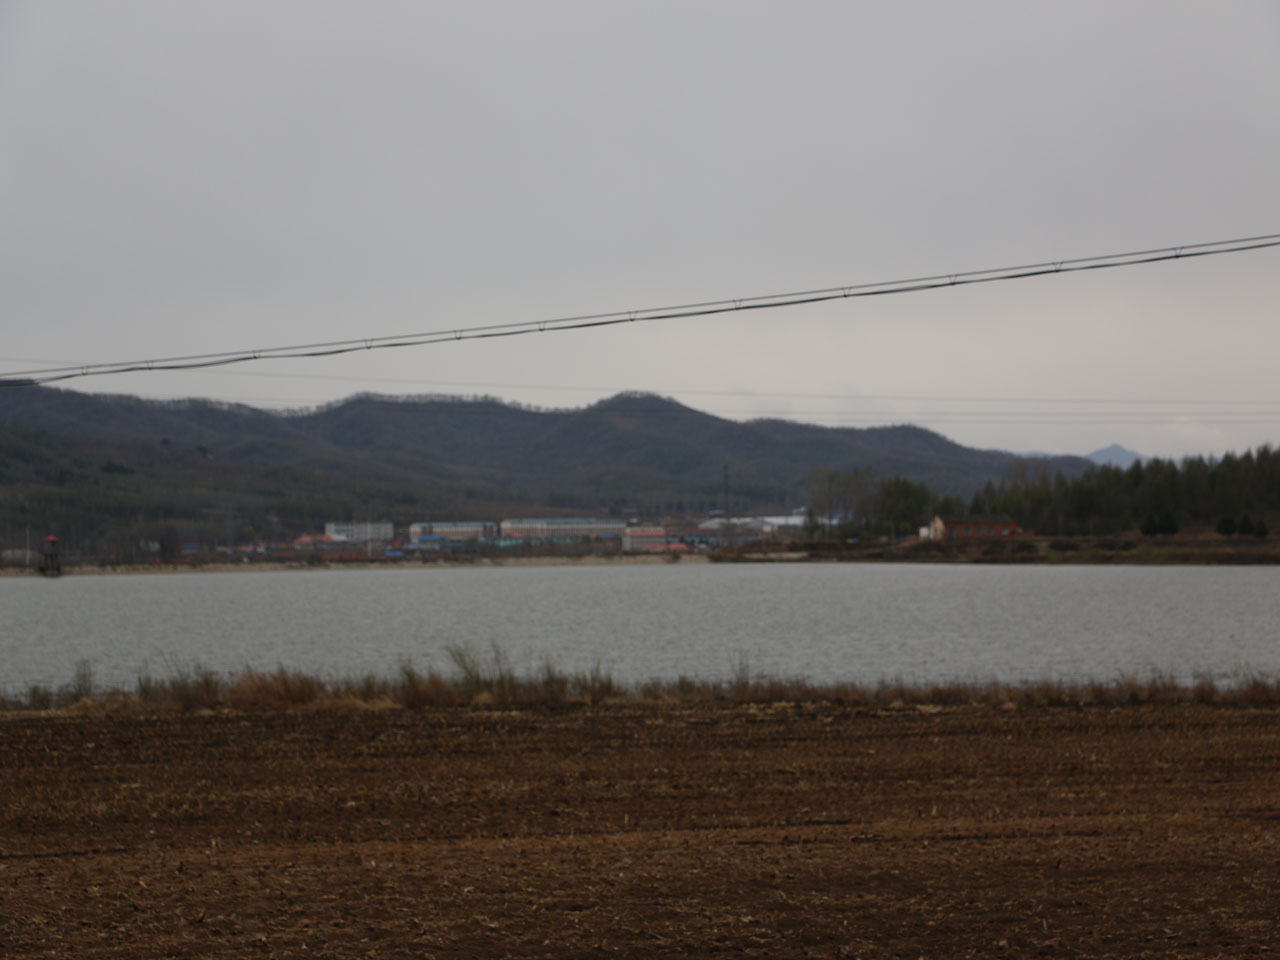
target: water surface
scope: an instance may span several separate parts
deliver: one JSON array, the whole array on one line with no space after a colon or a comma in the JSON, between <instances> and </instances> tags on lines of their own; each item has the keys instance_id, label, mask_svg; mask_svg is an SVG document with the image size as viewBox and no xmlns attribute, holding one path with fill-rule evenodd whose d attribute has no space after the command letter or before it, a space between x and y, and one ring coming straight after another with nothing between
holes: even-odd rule
<instances>
[{"instance_id":1,"label":"water surface","mask_svg":"<svg viewBox=\"0 0 1280 960\"><path fill-rule=\"evenodd\" d=\"M222 671L287 667L331 677L394 673L401 663L450 670L449 645L464 646L485 657L496 647L516 669L534 671L547 661L568 672L601 667L622 682L679 677L729 679L745 666L751 673L819 681L1111 679L1160 671L1185 680L1201 672L1227 682L1247 671L1280 673L1280 571L1273 567L973 566L835 563L758 565L686 564L333 570L0 578L0 684L9 693L68 682L80 660L91 663L98 683L131 686L140 673L162 676L198 664Z\"/></svg>"}]
</instances>

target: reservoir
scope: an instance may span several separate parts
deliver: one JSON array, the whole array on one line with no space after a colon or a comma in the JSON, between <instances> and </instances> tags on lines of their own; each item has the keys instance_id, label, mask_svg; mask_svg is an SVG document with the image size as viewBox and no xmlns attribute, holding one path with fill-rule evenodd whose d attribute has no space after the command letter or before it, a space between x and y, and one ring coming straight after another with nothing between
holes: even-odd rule
<instances>
[{"instance_id":1,"label":"reservoir","mask_svg":"<svg viewBox=\"0 0 1280 960\"><path fill-rule=\"evenodd\" d=\"M546 662L567 673L600 668L624 684L681 677L727 680L742 673L825 682L1107 680L1160 673L1185 682L1202 675L1228 684L1252 673L1280 675L1280 569L1274 567L1022 566L877 564L694 564L687 563L283 571L0 578L0 689L18 695L34 684L57 686L71 681L78 662L89 662L98 685L132 688L139 675L162 677L201 665L219 672L286 667L334 679L369 674L393 676L402 664L451 672L450 646L466 648L487 662L496 650L516 671L534 673Z\"/></svg>"}]
</instances>

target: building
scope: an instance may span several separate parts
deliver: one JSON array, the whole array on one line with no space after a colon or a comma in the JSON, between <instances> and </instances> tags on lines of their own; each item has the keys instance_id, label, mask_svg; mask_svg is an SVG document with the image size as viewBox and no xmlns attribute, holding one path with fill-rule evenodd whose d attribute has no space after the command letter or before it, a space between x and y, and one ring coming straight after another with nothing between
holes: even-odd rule
<instances>
[{"instance_id":1,"label":"building","mask_svg":"<svg viewBox=\"0 0 1280 960\"><path fill-rule=\"evenodd\" d=\"M325 527L325 535L334 541L363 543L370 542L386 543L394 539L394 528L391 522L326 522Z\"/></svg>"},{"instance_id":2,"label":"building","mask_svg":"<svg viewBox=\"0 0 1280 960\"><path fill-rule=\"evenodd\" d=\"M558 542L566 542L579 540L614 539L622 537L627 525L621 520L605 520L593 518L522 518L502 520L500 524L500 533L503 538L525 541L534 540Z\"/></svg>"},{"instance_id":3,"label":"building","mask_svg":"<svg viewBox=\"0 0 1280 960\"><path fill-rule=\"evenodd\" d=\"M984 539L996 539L1029 536L1016 521L1006 516L978 516L943 518L935 515L928 529L930 540L957 539L961 540Z\"/></svg>"},{"instance_id":4,"label":"building","mask_svg":"<svg viewBox=\"0 0 1280 960\"><path fill-rule=\"evenodd\" d=\"M416 543L430 537L438 538L446 542L461 542L492 539L497 536L497 523L477 521L428 522L412 523L409 528L409 542Z\"/></svg>"},{"instance_id":5,"label":"building","mask_svg":"<svg viewBox=\"0 0 1280 960\"><path fill-rule=\"evenodd\" d=\"M653 525L630 526L625 529L622 540L622 549L624 553L655 553L668 551L668 541L665 527Z\"/></svg>"}]
</instances>

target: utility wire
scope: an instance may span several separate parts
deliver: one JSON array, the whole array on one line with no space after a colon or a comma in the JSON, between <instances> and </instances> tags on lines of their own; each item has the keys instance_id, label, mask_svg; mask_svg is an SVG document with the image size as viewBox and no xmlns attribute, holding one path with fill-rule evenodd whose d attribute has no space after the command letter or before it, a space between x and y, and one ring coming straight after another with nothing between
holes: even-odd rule
<instances>
[{"instance_id":1,"label":"utility wire","mask_svg":"<svg viewBox=\"0 0 1280 960\"><path fill-rule=\"evenodd\" d=\"M674 397L699 396L763 399L833 400L848 404L864 404L884 401L959 404L1050 404L1123 407L1144 406L1279 407L1280 399L1146 398L1131 399L1112 396L1070 397L1040 396L975 396L924 394L900 394L734 390L676 387L668 390L667 395ZM448 381L433 379L296 373L214 369L195 371L204 375L261 378L275 380L300 380L414 386L427 390L418 398L437 399L443 389L515 389L573 393L582 392L607 395L618 392L618 385L581 385L470 381ZM263 402L314 406L315 398L277 397L250 397L228 402ZM133 396L166 399L191 398L191 393L176 394L132 393ZM80 366L58 360L43 360L47 363L64 363L69 367ZM725 411L734 415L752 411Z\"/></svg>"},{"instance_id":2,"label":"utility wire","mask_svg":"<svg viewBox=\"0 0 1280 960\"><path fill-rule=\"evenodd\" d=\"M1114 397L1093 397L963 396L907 394L858 394L823 392L790 392L747 390L719 390L679 387L670 389L670 394L744 398L819 399L836 400L849 403L864 403L884 400L956 403L1051 403L1093 405L1169 405L1280 406L1280 399L1262 399L1256 400L1176 398L1125 399ZM429 380L410 378L252 371L202 370L208 375L249 377L282 380L288 379L373 384L391 384L415 386L431 390L443 388L543 390L557 392L583 392L606 394L617 392L618 385L581 385ZM277 398L279 402L296 402L290 398Z\"/></svg>"},{"instance_id":3,"label":"utility wire","mask_svg":"<svg viewBox=\"0 0 1280 960\"><path fill-rule=\"evenodd\" d=\"M218 367L258 360L326 357L377 349L393 349L455 341L503 338L541 332L590 329L628 323L707 316L727 313L782 308L837 300L889 295L1034 277L1217 255L1280 246L1280 233L1236 239L1014 266L792 292L560 318L429 331L420 333L333 341L249 350L186 355L147 360L61 366L11 372L0 382L0 386L30 386L90 376L139 372L184 370Z\"/></svg>"}]
</instances>

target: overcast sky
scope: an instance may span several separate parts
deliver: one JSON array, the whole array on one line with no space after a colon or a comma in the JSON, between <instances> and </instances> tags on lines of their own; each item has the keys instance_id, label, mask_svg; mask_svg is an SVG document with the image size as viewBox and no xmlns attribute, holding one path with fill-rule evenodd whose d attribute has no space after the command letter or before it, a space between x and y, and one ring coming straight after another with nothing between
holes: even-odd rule
<instances>
[{"instance_id":1,"label":"overcast sky","mask_svg":"<svg viewBox=\"0 0 1280 960\"><path fill-rule=\"evenodd\" d=\"M886 280L1280 233L1280 3L1258 2L757 2L360 2L0 0L0 373L63 362L119 361L501 323ZM382 351L326 360L264 361L216 372L156 373L74 380L69 388L159 397L206 396L276 408L324 403L356 392L488 394L543 406L580 406L623 389L653 391L727 417L778 416L839 426L918 422L970 446L1080 453L1117 441L1152 456L1215 453L1280 441L1280 249L771 311Z\"/></svg>"}]
</instances>

